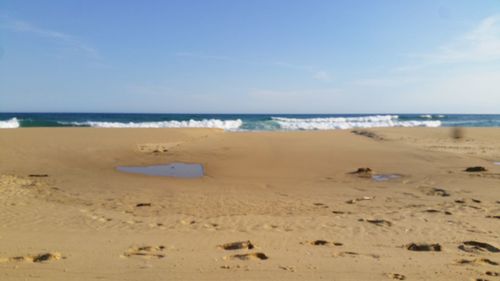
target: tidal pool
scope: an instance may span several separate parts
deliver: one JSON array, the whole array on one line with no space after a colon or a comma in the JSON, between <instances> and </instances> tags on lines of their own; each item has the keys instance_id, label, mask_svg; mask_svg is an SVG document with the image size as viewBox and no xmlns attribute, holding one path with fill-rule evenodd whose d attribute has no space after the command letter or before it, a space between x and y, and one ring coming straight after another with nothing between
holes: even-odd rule
<instances>
[{"instance_id":1,"label":"tidal pool","mask_svg":"<svg viewBox=\"0 0 500 281\"><path fill-rule=\"evenodd\" d=\"M139 174L147 175L152 176L177 177L182 178L198 178L203 176L204 174L203 166L201 164L191 163L176 163L162 164L164 165L138 166L118 166L116 169L121 172Z\"/></svg>"},{"instance_id":2,"label":"tidal pool","mask_svg":"<svg viewBox=\"0 0 500 281\"><path fill-rule=\"evenodd\" d=\"M396 179L401 178L401 175L395 174L379 174L377 175L373 175L372 178L373 180L378 182L382 181L386 181Z\"/></svg>"}]
</instances>

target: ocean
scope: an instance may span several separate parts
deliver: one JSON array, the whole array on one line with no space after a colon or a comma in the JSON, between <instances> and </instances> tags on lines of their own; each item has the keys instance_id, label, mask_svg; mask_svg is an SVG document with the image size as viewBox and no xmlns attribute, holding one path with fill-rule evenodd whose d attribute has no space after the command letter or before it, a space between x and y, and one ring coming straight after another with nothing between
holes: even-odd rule
<instances>
[{"instance_id":1,"label":"ocean","mask_svg":"<svg viewBox=\"0 0 500 281\"><path fill-rule=\"evenodd\" d=\"M490 115L450 114L141 114L119 113L0 113L0 128L39 127L86 127L109 128L218 128L230 131L266 131L289 130L323 130L386 127L500 127L500 114Z\"/></svg>"}]
</instances>

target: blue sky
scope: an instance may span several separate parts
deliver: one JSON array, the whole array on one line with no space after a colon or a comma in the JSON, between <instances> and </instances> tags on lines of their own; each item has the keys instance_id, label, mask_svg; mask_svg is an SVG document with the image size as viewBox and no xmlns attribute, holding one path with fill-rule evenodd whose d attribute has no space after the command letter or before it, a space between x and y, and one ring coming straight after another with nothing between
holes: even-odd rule
<instances>
[{"instance_id":1,"label":"blue sky","mask_svg":"<svg viewBox=\"0 0 500 281\"><path fill-rule=\"evenodd\" d=\"M453 0L403 1L306 1L282 0L140 1L54 0L46 1L2 0L0 4L0 111L75 112L306 113L412 113L431 112L454 113L500 113L500 0L468 1Z\"/></svg>"}]
</instances>

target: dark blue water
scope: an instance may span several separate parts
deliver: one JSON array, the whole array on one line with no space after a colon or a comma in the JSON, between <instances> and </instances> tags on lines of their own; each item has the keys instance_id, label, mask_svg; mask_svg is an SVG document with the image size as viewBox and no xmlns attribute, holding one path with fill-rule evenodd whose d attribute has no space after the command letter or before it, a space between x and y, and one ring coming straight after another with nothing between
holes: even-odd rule
<instances>
[{"instance_id":1,"label":"dark blue water","mask_svg":"<svg viewBox=\"0 0 500 281\"><path fill-rule=\"evenodd\" d=\"M452 127L456 126L465 127L500 127L500 115L474 115L452 114L141 114L77 113L0 113L0 128L37 127L100 127L123 128L129 127L150 128L183 128L187 127L200 128L219 128L232 131L251 130L317 130L386 127L413 127L417 126L428 127Z\"/></svg>"}]
</instances>

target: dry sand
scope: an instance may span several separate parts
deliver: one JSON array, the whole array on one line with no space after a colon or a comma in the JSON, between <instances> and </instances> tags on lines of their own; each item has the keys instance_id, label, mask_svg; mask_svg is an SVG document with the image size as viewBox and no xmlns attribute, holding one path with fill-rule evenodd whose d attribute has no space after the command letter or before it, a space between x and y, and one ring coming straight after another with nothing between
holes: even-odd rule
<instances>
[{"instance_id":1,"label":"dry sand","mask_svg":"<svg viewBox=\"0 0 500 281\"><path fill-rule=\"evenodd\" d=\"M24 128L0 131L0 280L326 280L499 280L500 268L500 167L492 163L500 160L500 129L467 129L465 139L452 140L448 129L404 128L370 130L371 134L354 134L348 131L230 133L217 130L191 129L146 129ZM181 161L204 164L206 175L199 179L182 179L125 174L114 170L117 165L147 165ZM362 167L369 167L377 174L399 174L400 178L379 182L373 180L366 174L348 174ZM469 166L483 166L489 171L473 173L463 172Z\"/></svg>"}]
</instances>

